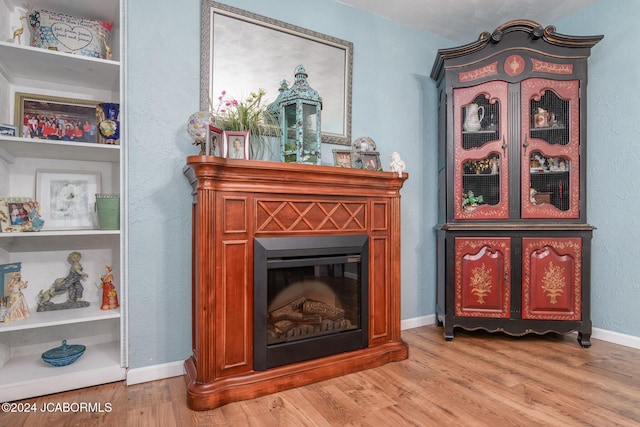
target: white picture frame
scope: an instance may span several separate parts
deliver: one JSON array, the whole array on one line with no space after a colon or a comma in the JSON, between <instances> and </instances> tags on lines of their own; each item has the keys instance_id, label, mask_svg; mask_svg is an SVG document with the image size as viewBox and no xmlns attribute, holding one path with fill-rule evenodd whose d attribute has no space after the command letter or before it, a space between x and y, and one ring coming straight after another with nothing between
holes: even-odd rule
<instances>
[{"instance_id":1,"label":"white picture frame","mask_svg":"<svg viewBox=\"0 0 640 427\"><path fill-rule=\"evenodd\" d=\"M44 221L44 230L96 229L95 194L101 192L100 179L100 171L54 170L39 169L36 172L36 199L40 204L40 214Z\"/></svg>"}]
</instances>

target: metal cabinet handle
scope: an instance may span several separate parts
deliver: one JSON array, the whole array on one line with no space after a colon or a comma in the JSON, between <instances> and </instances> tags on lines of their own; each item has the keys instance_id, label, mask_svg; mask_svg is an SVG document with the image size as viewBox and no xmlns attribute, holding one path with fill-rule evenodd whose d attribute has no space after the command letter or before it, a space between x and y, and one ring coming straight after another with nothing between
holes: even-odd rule
<instances>
[{"instance_id":1,"label":"metal cabinet handle","mask_svg":"<svg viewBox=\"0 0 640 427\"><path fill-rule=\"evenodd\" d=\"M529 138L525 137L525 140L523 144L524 150L524 155L526 155L527 149L529 145L528 139Z\"/></svg>"}]
</instances>

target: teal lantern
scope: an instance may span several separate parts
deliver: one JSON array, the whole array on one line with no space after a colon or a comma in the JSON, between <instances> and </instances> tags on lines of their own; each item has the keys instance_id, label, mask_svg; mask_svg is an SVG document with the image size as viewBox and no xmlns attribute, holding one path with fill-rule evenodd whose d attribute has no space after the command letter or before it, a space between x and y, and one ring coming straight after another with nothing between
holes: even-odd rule
<instances>
[{"instance_id":1,"label":"teal lantern","mask_svg":"<svg viewBox=\"0 0 640 427\"><path fill-rule=\"evenodd\" d=\"M308 76L303 65L299 65L295 72L295 81L291 88L283 90L280 94L278 103L279 111L279 120L281 131L281 161L292 163L321 164L321 118L322 100L317 91L311 88L306 80Z\"/></svg>"}]
</instances>

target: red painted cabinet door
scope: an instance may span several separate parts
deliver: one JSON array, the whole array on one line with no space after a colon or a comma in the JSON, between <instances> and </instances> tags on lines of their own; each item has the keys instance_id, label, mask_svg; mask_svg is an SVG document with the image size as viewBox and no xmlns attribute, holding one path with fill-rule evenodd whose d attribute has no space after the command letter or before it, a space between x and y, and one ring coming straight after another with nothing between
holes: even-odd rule
<instances>
[{"instance_id":1,"label":"red painted cabinet door","mask_svg":"<svg viewBox=\"0 0 640 427\"><path fill-rule=\"evenodd\" d=\"M455 316L505 318L510 318L510 260L511 238L468 238L455 238Z\"/></svg>"},{"instance_id":2,"label":"red painted cabinet door","mask_svg":"<svg viewBox=\"0 0 640 427\"><path fill-rule=\"evenodd\" d=\"M507 114L508 84L503 81L494 81L467 88L454 89L454 193L453 198L455 219L509 219L508 157L507 142L508 120Z\"/></svg>"},{"instance_id":3,"label":"red painted cabinet door","mask_svg":"<svg viewBox=\"0 0 640 427\"><path fill-rule=\"evenodd\" d=\"M581 238L522 238L523 269L522 312L523 319L555 320L581 320L581 281L582 259L582 243Z\"/></svg>"},{"instance_id":4,"label":"red painted cabinet door","mask_svg":"<svg viewBox=\"0 0 640 427\"><path fill-rule=\"evenodd\" d=\"M528 79L521 83L522 135L522 155L521 178L522 190L521 217L528 219L553 218L579 218L580 184L580 161L579 80L569 80Z\"/></svg>"}]
</instances>

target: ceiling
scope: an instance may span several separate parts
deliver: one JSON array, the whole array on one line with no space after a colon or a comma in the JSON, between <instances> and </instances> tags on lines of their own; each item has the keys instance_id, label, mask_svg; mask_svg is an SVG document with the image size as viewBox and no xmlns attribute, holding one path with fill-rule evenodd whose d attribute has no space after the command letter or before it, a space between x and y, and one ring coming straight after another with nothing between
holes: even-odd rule
<instances>
[{"instance_id":1,"label":"ceiling","mask_svg":"<svg viewBox=\"0 0 640 427\"><path fill-rule=\"evenodd\" d=\"M569 1L551 0L399 0L392 1L384 0L337 0L340 2L367 11L407 26L439 35L445 38L465 44L477 39L480 34L485 31L491 32L500 25L508 21L516 19L526 19L534 21L540 24L544 27L595 3L600 0L573 0Z\"/></svg>"}]
</instances>

